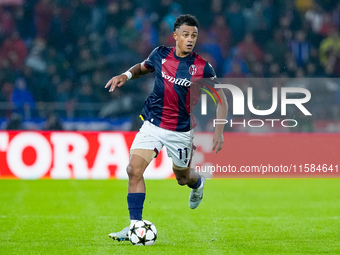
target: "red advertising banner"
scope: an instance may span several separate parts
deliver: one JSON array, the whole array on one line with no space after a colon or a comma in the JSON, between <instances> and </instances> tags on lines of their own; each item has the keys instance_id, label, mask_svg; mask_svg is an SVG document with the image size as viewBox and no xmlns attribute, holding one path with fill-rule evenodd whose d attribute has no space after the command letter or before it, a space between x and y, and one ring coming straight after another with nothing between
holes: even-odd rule
<instances>
[{"instance_id":1,"label":"red advertising banner","mask_svg":"<svg viewBox=\"0 0 340 255\"><path fill-rule=\"evenodd\" d=\"M224 133L225 140L224 147L217 155L212 152L212 141L213 135L209 133L196 133L194 141L197 149L193 158L192 168L208 177L223 178L317 178L323 177L340 178L340 160L338 156L338 149L340 142L340 134L264 134ZM26 131L14 132L0 132L0 178L37 179L45 178L58 179L104 179L113 178L126 179L127 175L125 170L129 159L129 150L136 132L38 132ZM146 179L161 179L173 177L171 160L163 149L155 160L149 166L144 175Z\"/></svg>"},{"instance_id":2,"label":"red advertising banner","mask_svg":"<svg viewBox=\"0 0 340 255\"><path fill-rule=\"evenodd\" d=\"M29 132L0 132L0 178L41 179L39 178L68 179L72 178L79 179L97 179L120 178L127 178L126 169L129 158L129 149L135 136L134 132L127 132L123 133L119 132ZM145 173L145 177L149 179L158 179L167 178L172 176L171 161L162 151L157 159L152 162Z\"/></svg>"}]
</instances>

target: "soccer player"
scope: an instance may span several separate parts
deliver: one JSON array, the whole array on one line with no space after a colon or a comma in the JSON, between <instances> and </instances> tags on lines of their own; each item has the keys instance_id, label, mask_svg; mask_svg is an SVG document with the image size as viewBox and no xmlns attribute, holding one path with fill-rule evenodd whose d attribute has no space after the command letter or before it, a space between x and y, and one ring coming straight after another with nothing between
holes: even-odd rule
<instances>
[{"instance_id":1,"label":"soccer player","mask_svg":"<svg viewBox=\"0 0 340 255\"><path fill-rule=\"evenodd\" d=\"M163 146L166 147L168 156L172 158L173 164L173 171L179 185L187 185L191 190L189 198L189 208L194 209L201 203L203 196L203 188L206 180L190 167L193 150L193 120L190 108L198 101L200 92L198 79L205 78L210 81L216 80L215 71L209 63L193 51L198 35L198 22L194 16L187 14L178 16L175 22L173 36L176 41L176 46L171 48L163 46L155 48L147 59L143 62L135 65L123 74L111 78L105 86L111 92L125 84L127 80L134 79L151 72L155 72L155 83L153 91L146 100L141 116L143 124L136 136L130 150L130 157L127 172L129 178L127 199L131 225L142 218L142 213L145 196L145 185L143 174L148 165L157 155ZM213 149L216 153L221 150L224 142L223 133L224 125L216 125L213 140ZM222 89L217 92L221 100L217 106L216 114L218 119L227 119L227 102ZM128 240L128 226L121 231L109 234L112 239L120 241Z\"/></svg>"}]
</instances>

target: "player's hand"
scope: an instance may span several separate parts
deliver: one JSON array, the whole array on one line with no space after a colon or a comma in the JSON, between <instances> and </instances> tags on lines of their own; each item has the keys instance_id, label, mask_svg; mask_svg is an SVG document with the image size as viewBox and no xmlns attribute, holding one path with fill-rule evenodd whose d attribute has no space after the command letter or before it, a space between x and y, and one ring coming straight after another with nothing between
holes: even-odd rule
<instances>
[{"instance_id":1,"label":"player's hand","mask_svg":"<svg viewBox=\"0 0 340 255\"><path fill-rule=\"evenodd\" d=\"M105 88L106 88L110 87L109 92L112 92L116 87L120 87L125 84L125 83L127 80L127 76L125 74L121 74L121 75L116 76L110 79L105 86Z\"/></svg>"},{"instance_id":2,"label":"player's hand","mask_svg":"<svg viewBox=\"0 0 340 255\"><path fill-rule=\"evenodd\" d=\"M213 146L212 150L215 151L215 154L219 152L223 147L224 139L223 134L220 134L214 133L213 142Z\"/></svg>"}]
</instances>

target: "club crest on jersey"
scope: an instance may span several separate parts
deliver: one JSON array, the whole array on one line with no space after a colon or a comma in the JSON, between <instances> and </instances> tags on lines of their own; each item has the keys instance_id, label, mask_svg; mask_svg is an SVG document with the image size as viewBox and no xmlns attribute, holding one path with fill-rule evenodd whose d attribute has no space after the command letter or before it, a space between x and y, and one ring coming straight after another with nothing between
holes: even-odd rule
<instances>
[{"instance_id":1,"label":"club crest on jersey","mask_svg":"<svg viewBox=\"0 0 340 255\"><path fill-rule=\"evenodd\" d=\"M197 72L197 68L193 63L189 68L189 72L191 75L195 75Z\"/></svg>"}]
</instances>

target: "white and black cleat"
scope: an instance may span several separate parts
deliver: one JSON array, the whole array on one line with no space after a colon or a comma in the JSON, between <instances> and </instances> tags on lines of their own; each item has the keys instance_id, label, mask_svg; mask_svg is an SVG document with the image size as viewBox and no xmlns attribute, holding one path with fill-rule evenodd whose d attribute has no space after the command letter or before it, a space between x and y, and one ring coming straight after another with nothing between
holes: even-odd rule
<instances>
[{"instance_id":1,"label":"white and black cleat","mask_svg":"<svg viewBox=\"0 0 340 255\"><path fill-rule=\"evenodd\" d=\"M114 233L110 233L109 236L111 238L114 240L118 240L118 242L125 241L129 241L128 233L129 229L129 225L128 227L126 227L122 230L118 232Z\"/></svg>"},{"instance_id":2,"label":"white and black cleat","mask_svg":"<svg viewBox=\"0 0 340 255\"><path fill-rule=\"evenodd\" d=\"M191 189L191 192L189 198L189 207L192 209L194 209L198 207L202 200L203 196L203 190L205 183L205 179L202 175L201 177L201 185L196 189Z\"/></svg>"}]
</instances>

